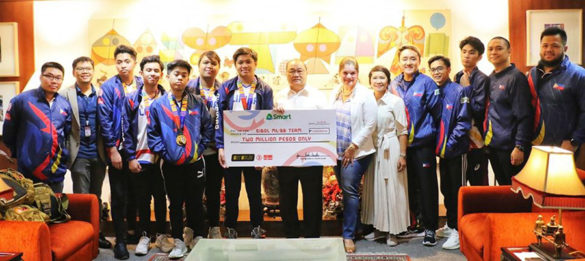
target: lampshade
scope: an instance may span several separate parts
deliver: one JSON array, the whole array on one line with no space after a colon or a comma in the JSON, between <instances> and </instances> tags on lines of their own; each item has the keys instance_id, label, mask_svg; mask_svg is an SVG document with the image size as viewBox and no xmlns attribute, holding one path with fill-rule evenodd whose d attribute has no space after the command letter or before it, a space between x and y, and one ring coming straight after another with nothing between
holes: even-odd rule
<instances>
[{"instance_id":1,"label":"lampshade","mask_svg":"<svg viewBox=\"0 0 585 261\"><path fill-rule=\"evenodd\" d=\"M517 193L520 191L525 198L533 197L533 203L542 208L585 209L585 187L578 175L575 166L572 152L558 147L546 146L533 146L530 156L525 166L516 176L512 178L512 190Z\"/></svg>"}]
</instances>

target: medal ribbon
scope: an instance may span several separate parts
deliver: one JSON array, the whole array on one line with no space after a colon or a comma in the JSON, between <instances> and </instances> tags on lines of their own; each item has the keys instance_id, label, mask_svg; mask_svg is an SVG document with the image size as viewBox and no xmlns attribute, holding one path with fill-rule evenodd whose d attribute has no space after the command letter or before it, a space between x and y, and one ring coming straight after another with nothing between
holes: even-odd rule
<instances>
[{"instance_id":1,"label":"medal ribbon","mask_svg":"<svg viewBox=\"0 0 585 261\"><path fill-rule=\"evenodd\" d=\"M216 92L214 91L216 90L203 87L199 88L201 89L200 95L201 95L206 106L209 108L215 107L214 100L215 97L213 93Z\"/></svg>"},{"instance_id":2,"label":"medal ribbon","mask_svg":"<svg viewBox=\"0 0 585 261\"><path fill-rule=\"evenodd\" d=\"M181 105L180 112L177 112L177 105L178 103L174 100L173 95L169 93L168 97L171 107L172 112L176 117L172 118L179 130L181 135L183 132L184 124L184 120L187 113L187 108L188 102L187 95L184 96L181 101Z\"/></svg>"},{"instance_id":3,"label":"medal ribbon","mask_svg":"<svg viewBox=\"0 0 585 261\"><path fill-rule=\"evenodd\" d=\"M239 98L242 104L242 106L245 110L249 110L253 103L255 92L256 85L256 81L254 81L251 85L249 93L247 97L246 96L244 92L244 88L242 83L238 78L237 85L239 94Z\"/></svg>"}]
</instances>

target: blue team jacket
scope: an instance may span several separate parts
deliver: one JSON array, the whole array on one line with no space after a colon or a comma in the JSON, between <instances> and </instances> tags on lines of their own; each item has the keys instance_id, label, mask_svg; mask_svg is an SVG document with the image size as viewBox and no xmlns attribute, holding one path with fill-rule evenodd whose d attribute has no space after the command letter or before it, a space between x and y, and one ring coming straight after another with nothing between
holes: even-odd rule
<instances>
[{"instance_id":1,"label":"blue team jacket","mask_svg":"<svg viewBox=\"0 0 585 261\"><path fill-rule=\"evenodd\" d=\"M486 107L487 115L484 121L484 137L485 145L502 150L511 150L517 145L528 147L533 136L532 126L533 118L533 110L530 103L531 96L526 77L516 68L513 63L509 67L497 73L493 72L490 76L490 83L489 100Z\"/></svg>"},{"instance_id":2,"label":"blue team jacket","mask_svg":"<svg viewBox=\"0 0 585 261\"><path fill-rule=\"evenodd\" d=\"M98 119L101 126L101 134L104 139L104 145L106 148L115 147L119 147L123 139L123 120L126 116L125 111L125 107L126 99L122 81L118 75L116 75L103 83L98 94ZM135 77L136 85L137 89L143 85L142 79L138 77Z\"/></svg>"},{"instance_id":3,"label":"blue team jacket","mask_svg":"<svg viewBox=\"0 0 585 261\"><path fill-rule=\"evenodd\" d=\"M405 101L409 135L408 137L409 147L433 146L436 142L437 128L436 128L441 112L440 92L433 80L426 75L417 72L413 80L409 83L405 82L402 74L398 75L390 84L390 89L392 93L402 98Z\"/></svg>"},{"instance_id":4,"label":"blue team jacket","mask_svg":"<svg viewBox=\"0 0 585 261\"><path fill-rule=\"evenodd\" d=\"M437 143L435 151L437 156L444 158L453 158L467 152L469 148L469 142L468 133L471 127L471 113L470 98L471 88L466 88L449 80L444 85L439 87L441 93L442 107L441 117L438 128Z\"/></svg>"},{"instance_id":5,"label":"blue team jacket","mask_svg":"<svg viewBox=\"0 0 585 261\"><path fill-rule=\"evenodd\" d=\"M219 149L224 147L224 143L223 138L224 134L223 127L223 110L232 110L233 106L233 94L238 90L237 83L238 78L237 76L223 83L219 89L218 109L216 129L215 132L215 139L217 148ZM271 87L266 83L256 76L255 75L257 82L255 92L257 96L256 108L253 110L273 110L273 93Z\"/></svg>"},{"instance_id":6,"label":"blue team jacket","mask_svg":"<svg viewBox=\"0 0 585 261\"><path fill-rule=\"evenodd\" d=\"M215 128L218 123L218 102L216 102L212 108L212 104L208 104L206 99L202 99L211 115L211 118ZM201 95L200 84L200 77L189 81L187 85L187 90L192 93L199 96ZM211 141L208 145L207 150L204 155L212 154L217 153L217 150L215 142L215 131ZM214 96L219 98L219 91L220 85L217 79L214 83L215 90L213 94Z\"/></svg>"},{"instance_id":7,"label":"blue team jacket","mask_svg":"<svg viewBox=\"0 0 585 261\"><path fill-rule=\"evenodd\" d=\"M472 111L472 118L476 126L480 132L483 132L482 124L484 120L485 114L485 108L488 97L487 93L489 90L490 81L489 83L489 77L482 72L476 67L475 67L470 75L470 85L466 87L471 89L469 95L470 104L470 108ZM455 76L455 82L459 84L462 76L463 76L463 71L459 71Z\"/></svg>"},{"instance_id":8,"label":"blue team jacket","mask_svg":"<svg viewBox=\"0 0 585 261\"><path fill-rule=\"evenodd\" d=\"M185 93L188 97L187 114L184 120L184 133L186 140L186 145L182 146L177 145L176 140L178 127L174 121L179 121L179 117L173 113L168 96L173 94L169 92L155 100L150 106L150 121L148 127L148 144L152 152L157 153L167 162L176 165L182 165L195 162L199 159L206 146L211 140L213 133L213 124L209 112L200 97L186 91ZM180 110L180 106L176 109Z\"/></svg>"},{"instance_id":9,"label":"blue team jacket","mask_svg":"<svg viewBox=\"0 0 585 261\"><path fill-rule=\"evenodd\" d=\"M138 125L139 107L142 100L142 91L144 86L142 84L137 90L132 92L128 94L126 99L125 108L126 117L124 117L124 146L124 151L126 155L128 161L132 160L136 158L136 150L138 134ZM158 89L162 97L165 93L165 89L160 85L158 85ZM149 110L147 110L146 113L148 119Z\"/></svg>"},{"instance_id":10,"label":"blue team jacket","mask_svg":"<svg viewBox=\"0 0 585 261\"><path fill-rule=\"evenodd\" d=\"M3 140L12 153L12 157L17 157L18 171L35 182L55 183L63 181L67 168L66 164L69 156L65 142L71 130L71 108L69 102L57 93L51 107L46 99L44 90L40 87L39 88L27 91L13 98L8 106L3 127Z\"/></svg>"},{"instance_id":11,"label":"blue team jacket","mask_svg":"<svg viewBox=\"0 0 585 261\"><path fill-rule=\"evenodd\" d=\"M560 146L563 140L569 140L573 139L577 144L581 144L585 142L585 69L570 62L566 55L559 67L542 78L544 72L536 67L532 68L529 75L528 80L532 97L532 104L535 110L534 127L535 136L533 142L534 145L551 145Z\"/></svg>"}]
</instances>

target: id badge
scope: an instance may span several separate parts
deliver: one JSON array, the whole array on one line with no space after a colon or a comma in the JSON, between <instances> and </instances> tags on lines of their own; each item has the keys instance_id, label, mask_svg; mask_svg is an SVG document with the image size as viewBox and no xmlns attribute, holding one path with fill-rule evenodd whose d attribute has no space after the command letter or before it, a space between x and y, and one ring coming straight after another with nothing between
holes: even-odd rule
<instances>
[{"instance_id":1,"label":"id badge","mask_svg":"<svg viewBox=\"0 0 585 261\"><path fill-rule=\"evenodd\" d=\"M84 136L86 137L90 137L91 135L91 130L90 126L85 126L84 129Z\"/></svg>"}]
</instances>

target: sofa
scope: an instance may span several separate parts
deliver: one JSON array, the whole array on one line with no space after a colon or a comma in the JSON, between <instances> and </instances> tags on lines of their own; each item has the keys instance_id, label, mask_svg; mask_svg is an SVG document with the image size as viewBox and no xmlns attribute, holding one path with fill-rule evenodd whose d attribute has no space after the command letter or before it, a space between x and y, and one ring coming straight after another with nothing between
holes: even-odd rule
<instances>
[{"instance_id":1,"label":"sofa","mask_svg":"<svg viewBox=\"0 0 585 261\"><path fill-rule=\"evenodd\" d=\"M68 212L71 216L71 220L67 222L59 224L48 224L41 222L0 221L0 252L23 252L22 260L33 261L62 260L80 261L87 260L91 260L97 257L99 251L98 247L99 225L99 205L97 197L91 194L67 194L69 201L69 205Z\"/></svg>"},{"instance_id":2,"label":"sofa","mask_svg":"<svg viewBox=\"0 0 585 261\"><path fill-rule=\"evenodd\" d=\"M531 198L525 200L521 194L517 194L511 191L511 186L467 186L460 189L458 200L459 207L458 212L458 221L460 241L460 250L466 256L467 260L500 260L502 247L525 246L537 242L533 230L538 215L542 215L547 223L552 216L556 214L558 222L558 210L544 210L533 206ZM575 249L585 252L585 211L562 211L562 223L566 237L566 242ZM585 174L581 169L579 174Z\"/></svg>"}]
</instances>

